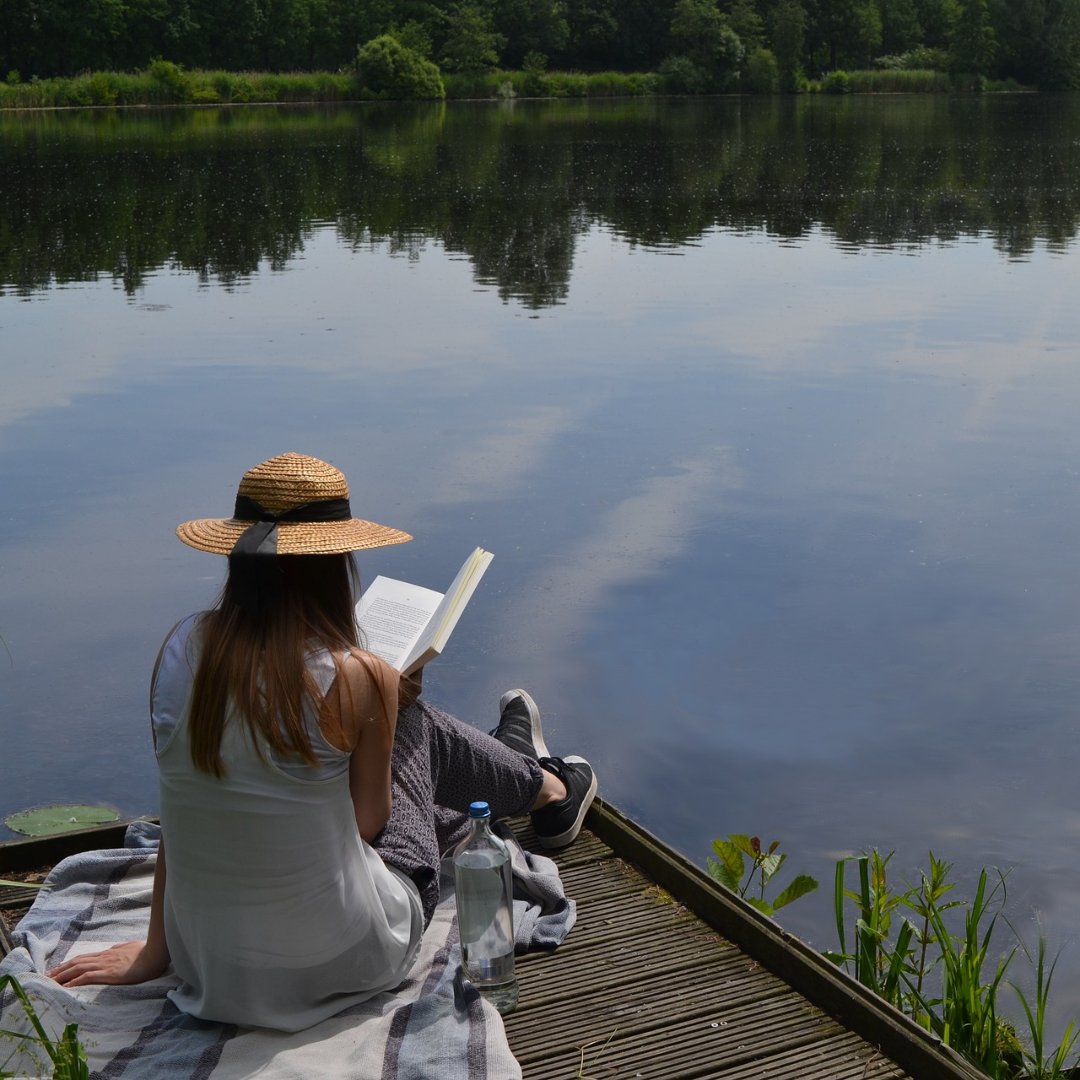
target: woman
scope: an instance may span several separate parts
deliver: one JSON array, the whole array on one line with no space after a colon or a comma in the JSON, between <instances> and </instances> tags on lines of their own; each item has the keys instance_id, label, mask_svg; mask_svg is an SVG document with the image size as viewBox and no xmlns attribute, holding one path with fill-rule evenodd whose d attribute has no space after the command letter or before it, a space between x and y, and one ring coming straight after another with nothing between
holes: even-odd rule
<instances>
[{"instance_id":1,"label":"woman","mask_svg":"<svg viewBox=\"0 0 1080 1080\"><path fill-rule=\"evenodd\" d=\"M489 736L418 700L421 679L407 679L361 647L354 619L354 550L406 542L408 533L352 517L344 475L317 459L289 452L259 464L241 479L233 518L188 521L176 529L185 544L229 557L228 579L214 608L178 622L162 645L151 686L151 722L160 775L162 840L157 857L148 938L77 957L48 972L62 984L135 983L158 977L171 965L182 984L169 995L180 1009L200 1019L297 1031L399 983L410 968L438 899L438 863L471 800L485 798L497 817L529 812L541 845L558 848L574 840L597 787L592 769L582 758L549 758L536 705L523 690L502 695L500 724Z\"/></svg>"}]
</instances>

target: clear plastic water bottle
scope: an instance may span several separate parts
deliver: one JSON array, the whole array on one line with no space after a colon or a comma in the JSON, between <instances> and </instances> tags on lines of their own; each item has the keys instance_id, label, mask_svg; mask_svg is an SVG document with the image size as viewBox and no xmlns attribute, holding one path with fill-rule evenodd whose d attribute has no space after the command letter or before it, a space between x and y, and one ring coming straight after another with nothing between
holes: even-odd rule
<instances>
[{"instance_id":1,"label":"clear plastic water bottle","mask_svg":"<svg viewBox=\"0 0 1080 1080\"><path fill-rule=\"evenodd\" d=\"M457 910L463 963L467 977L502 1014L510 1011L517 1005L518 989L515 973L511 859L507 845L490 830L491 812L487 802L477 801L470 805L471 834L454 850L454 866Z\"/></svg>"}]
</instances>

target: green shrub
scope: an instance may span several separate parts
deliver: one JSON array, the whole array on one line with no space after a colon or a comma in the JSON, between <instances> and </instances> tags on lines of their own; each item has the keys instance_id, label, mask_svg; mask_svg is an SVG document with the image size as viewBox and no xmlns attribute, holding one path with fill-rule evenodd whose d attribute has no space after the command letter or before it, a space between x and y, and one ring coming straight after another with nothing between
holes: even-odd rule
<instances>
[{"instance_id":1,"label":"green shrub","mask_svg":"<svg viewBox=\"0 0 1080 1080\"><path fill-rule=\"evenodd\" d=\"M780 78L779 67L775 56L770 49L757 48L749 55L744 72L744 84L751 93L762 94L774 94L779 90Z\"/></svg>"},{"instance_id":2,"label":"green shrub","mask_svg":"<svg viewBox=\"0 0 1080 1080\"><path fill-rule=\"evenodd\" d=\"M1018 82L1015 78L1010 77L1003 80L988 80L985 87L987 92L1000 92L1009 93L1028 92L1029 89Z\"/></svg>"},{"instance_id":3,"label":"green shrub","mask_svg":"<svg viewBox=\"0 0 1080 1080\"><path fill-rule=\"evenodd\" d=\"M731 834L725 839L717 838L712 841L712 848L717 858L707 857L707 869L710 876L764 914L771 917L780 909L818 888L818 882L808 875L799 874L782 890L767 899L765 893L773 884L773 878L786 862L787 854L779 852L779 841L774 840L767 848L763 847L759 837L742 834Z\"/></svg>"},{"instance_id":4,"label":"green shrub","mask_svg":"<svg viewBox=\"0 0 1080 1080\"><path fill-rule=\"evenodd\" d=\"M154 84L159 98L172 103L182 103L188 100L191 88L188 78L180 65L160 58L152 61L147 70L148 75Z\"/></svg>"},{"instance_id":5,"label":"green shrub","mask_svg":"<svg viewBox=\"0 0 1080 1080\"><path fill-rule=\"evenodd\" d=\"M949 71L950 59L947 50L928 46L919 46L902 54L903 66L909 70L917 70L921 69L945 72Z\"/></svg>"},{"instance_id":6,"label":"green shrub","mask_svg":"<svg viewBox=\"0 0 1080 1080\"><path fill-rule=\"evenodd\" d=\"M851 79L848 73L841 69L826 73L820 84L822 92L830 94L846 94L851 92Z\"/></svg>"},{"instance_id":7,"label":"green shrub","mask_svg":"<svg viewBox=\"0 0 1080 1080\"><path fill-rule=\"evenodd\" d=\"M985 75L970 73L963 73L952 76L952 88L957 91L969 93L985 93L989 87L989 82Z\"/></svg>"},{"instance_id":8,"label":"green shrub","mask_svg":"<svg viewBox=\"0 0 1080 1080\"><path fill-rule=\"evenodd\" d=\"M116 104L119 96L114 76L106 72L94 72L89 78L89 88L91 99L94 105L101 106L108 106Z\"/></svg>"},{"instance_id":9,"label":"green shrub","mask_svg":"<svg viewBox=\"0 0 1080 1080\"><path fill-rule=\"evenodd\" d=\"M413 100L441 99L445 97L445 87L438 68L419 54L401 44L391 35L385 34L371 40L360 48L357 57L357 79L362 91L371 96L382 99Z\"/></svg>"},{"instance_id":10,"label":"green shrub","mask_svg":"<svg viewBox=\"0 0 1080 1080\"><path fill-rule=\"evenodd\" d=\"M661 64L659 71L660 76L666 89L671 93L699 94L707 91L709 83L709 75L690 59L684 56L668 56Z\"/></svg>"},{"instance_id":11,"label":"green shrub","mask_svg":"<svg viewBox=\"0 0 1080 1080\"><path fill-rule=\"evenodd\" d=\"M66 106L73 106L84 107L94 104L91 89L90 78L67 78L54 80L56 87L56 104Z\"/></svg>"}]
</instances>

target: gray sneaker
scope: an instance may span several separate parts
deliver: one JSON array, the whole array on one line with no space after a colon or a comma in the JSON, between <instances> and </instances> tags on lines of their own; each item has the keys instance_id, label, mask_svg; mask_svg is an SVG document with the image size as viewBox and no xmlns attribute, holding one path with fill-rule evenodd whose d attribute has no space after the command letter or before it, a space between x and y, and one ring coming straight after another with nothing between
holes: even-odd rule
<instances>
[{"instance_id":1,"label":"gray sneaker","mask_svg":"<svg viewBox=\"0 0 1080 1080\"><path fill-rule=\"evenodd\" d=\"M490 734L506 746L527 757L536 760L550 756L543 737L540 712L534 701L525 690L513 689L504 693L500 700L500 723Z\"/></svg>"}]
</instances>

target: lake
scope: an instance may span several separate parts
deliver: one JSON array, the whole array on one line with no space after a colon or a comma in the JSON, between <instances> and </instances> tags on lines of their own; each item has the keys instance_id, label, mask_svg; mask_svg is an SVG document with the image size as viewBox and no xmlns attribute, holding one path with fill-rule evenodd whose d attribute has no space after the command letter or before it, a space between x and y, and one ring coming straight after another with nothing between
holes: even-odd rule
<instances>
[{"instance_id":1,"label":"lake","mask_svg":"<svg viewBox=\"0 0 1080 1080\"><path fill-rule=\"evenodd\" d=\"M497 556L445 654L426 672L426 696L487 729L506 687L526 686L540 702L552 750L589 756L605 796L698 862L729 831L775 838L823 887L781 920L821 949L835 947L830 891L834 858L878 846L899 882L935 855L951 860L966 891L983 865L1010 868L1008 914L1032 942L1040 926L1062 953L1055 1017L1080 1016L1080 794L1080 604L1080 98L1002 97L528 103L12 114L0 117L0 346L2 815L47 801L107 802L128 815L156 811L156 781L146 714L147 681L159 641L178 616L212 601L225 564L174 539L179 520L230 514L237 480L249 465L289 449L326 457L351 477L353 512L413 532L414 543L361 555L361 569L443 588L476 544Z\"/></svg>"}]
</instances>

